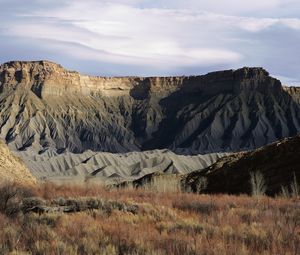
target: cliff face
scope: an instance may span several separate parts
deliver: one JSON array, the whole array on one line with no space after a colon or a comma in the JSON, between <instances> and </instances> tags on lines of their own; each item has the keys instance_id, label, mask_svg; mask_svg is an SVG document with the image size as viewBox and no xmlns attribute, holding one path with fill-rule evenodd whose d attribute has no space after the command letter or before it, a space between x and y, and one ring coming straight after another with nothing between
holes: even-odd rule
<instances>
[{"instance_id":1,"label":"cliff face","mask_svg":"<svg viewBox=\"0 0 300 255\"><path fill-rule=\"evenodd\" d=\"M95 77L79 74L78 72L65 70L62 66L48 61L40 61L36 62L9 62L2 65L0 69L0 81L7 86L15 87L20 85L27 89L31 89L35 94L42 98L46 98L48 96L63 96L73 94L78 94L86 96L91 95L98 94L106 96L118 96L131 95L134 97L145 97L150 91L158 93L161 92L171 92L178 88L182 85L184 78L182 77L165 77L159 78L155 77L151 78L131 77Z\"/></svg>"},{"instance_id":2,"label":"cliff face","mask_svg":"<svg viewBox=\"0 0 300 255\"><path fill-rule=\"evenodd\" d=\"M48 61L39 61L37 62L9 62L0 66L0 81L3 86L10 87L23 86L27 89L31 89L35 94L42 98L49 96L63 96L72 94L91 95L98 94L106 96L120 96L129 95L136 99L145 98L151 93L167 95L181 88L187 92L201 92L212 95L226 92L233 93L237 93L241 91L248 91L255 90L266 93L272 90L281 90L281 85L279 81L270 77L268 73L262 68L244 68L234 71L234 70L215 72L202 76L180 77L95 77L78 74L78 72L65 70L62 66Z\"/></svg>"},{"instance_id":3,"label":"cliff face","mask_svg":"<svg viewBox=\"0 0 300 255\"><path fill-rule=\"evenodd\" d=\"M50 147L62 151L67 149L73 152L82 152L88 149L99 151L122 152L150 149L167 148L177 152L192 153L203 153L242 150L256 148L281 138L294 135L300 132L300 111L298 90L284 89L279 81L269 76L268 72L261 68L247 68L209 73L201 76L179 77L92 77L69 71L54 63L46 61L36 62L9 62L0 66L0 137L6 141L11 148L18 150L30 149L41 152Z\"/></svg>"}]
</instances>

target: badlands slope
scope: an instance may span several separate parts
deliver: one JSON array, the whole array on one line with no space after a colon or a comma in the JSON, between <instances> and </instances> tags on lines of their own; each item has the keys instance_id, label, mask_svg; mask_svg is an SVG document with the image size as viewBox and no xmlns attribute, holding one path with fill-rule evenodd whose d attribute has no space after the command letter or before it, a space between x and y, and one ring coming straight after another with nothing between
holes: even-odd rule
<instances>
[{"instance_id":1,"label":"badlands slope","mask_svg":"<svg viewBox=\"0 0 300 255\"><path fill-rule=\"evenodd\" d=\"M68 182L68 181L81 183L86 181L93 182L104 182L107 184L118 182L137 180L146 175L157 172L162 172L166 174L185 174L208 167L223 155L222 153L215 153L203 155L189 156L178 155L168 150L156 150L141 152L117 153L98 152L88 151L78 154L67 152L60 154L50 150L40 155L30 152L19 152L18 155L25 159L28 167L34 175L41 180L48 180L56 182Z\"/></svg>"},{"instance_id":2,"label":"badlands slope","mask_svg":"<svg viewBox=\"0 0 300 255\"><path fill-rule=\"evenodd\" d=\"M59 65L48 61L24 62L7 62L0 66L0 139L6 142L11 150L22 156L34 174L40 178L65 178L69 176L84 179L92 176L105 179L118 178L127 178L158 170L183 173L204 168L218 159L223 153L254 149L279 139L300 133L300 92L295 88L284 88L278 80L273 78L262 68L246 68L211 73L202 76L178 77L93 77L66 70ZM191 158L177 155L196 155Z\"/></svg>"}]
</instances>

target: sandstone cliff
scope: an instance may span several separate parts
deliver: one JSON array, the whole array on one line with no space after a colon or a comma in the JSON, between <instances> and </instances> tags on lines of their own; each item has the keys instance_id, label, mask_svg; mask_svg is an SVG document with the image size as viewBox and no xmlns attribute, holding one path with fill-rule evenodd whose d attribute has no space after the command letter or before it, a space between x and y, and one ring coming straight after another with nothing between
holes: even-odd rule
<instances>
[{"instance_id":1,"label":"sandstone cliff","mask_svg":"<svg viewBox=\"0 0 300 255\"><path fill-rule=\"evenodd\" d=\"M22 62L13 61L4 64L0 66L0 81L4 89L16 88L17 86L21 86L32 91L42 99L48 96L64 96L72 94L88 96L98 94L106 96L122 96L129 95L136 99L145 99L151 94L160 94L167 95L182 88L186 92L202 92L208 95L223 93L238 93L241 91L247 91L256 90L264 93L277 90L281 90L281 85L279 81L270 77L268 73L262 68L243 68L235 71L233 70L214 72L203 76L159 77L94 77L80 74L75 71L67 71L60 65L47 61Z\"/></svg>"}]
</instances>

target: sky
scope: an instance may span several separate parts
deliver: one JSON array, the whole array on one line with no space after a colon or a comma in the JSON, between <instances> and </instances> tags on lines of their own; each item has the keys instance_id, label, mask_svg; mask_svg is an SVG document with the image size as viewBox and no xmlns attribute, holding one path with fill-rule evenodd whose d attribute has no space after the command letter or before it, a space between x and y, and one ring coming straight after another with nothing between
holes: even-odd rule
<instances>
[{"instance_id":1,"label":"sky","mask_svg":"<svg viewBox=\"0 0 300 255\"><path fill-rule=\"evenodd\" d=\"M300 85L300 0L113 0L109 1L91 0L0 0L0 63L15 60L39 60L44 59L56 62L71 70L76 70L85 74L107 76L125 76L129 75L146 76L195 75L218 70L235 69L245 66L262 66L272 75L281 79L285 85Z\"/></svg>"}]
</instances>

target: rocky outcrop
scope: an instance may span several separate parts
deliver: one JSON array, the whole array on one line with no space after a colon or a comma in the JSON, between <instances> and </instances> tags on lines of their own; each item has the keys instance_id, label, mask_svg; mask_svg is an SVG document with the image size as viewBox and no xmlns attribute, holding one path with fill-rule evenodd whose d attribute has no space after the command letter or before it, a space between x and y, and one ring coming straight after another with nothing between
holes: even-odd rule
<instances>
[{"instance_id":1,"label":"rocky outcrop","mask_svg":"<svg viewBox=\"0 0 300 255\"><path fill-rule=\"evenodd\" d=\"M48 61L38 61L36 62L9 62L0 66L0 137L14 150L30 150L41 153L48 149L54 149L58 152L68 151L80 153L89 149L95 151L124 152L167 148L178 153L204 153L247 150L259 147L282 138L298 134L300 130L300 109L297 90L292 92L282 87L280 81L269 76L268 72L261 68L244 68L210 73L202 76L172 77L92 77L66 70L59 65Z\"/></svg>"}]
</instances>

